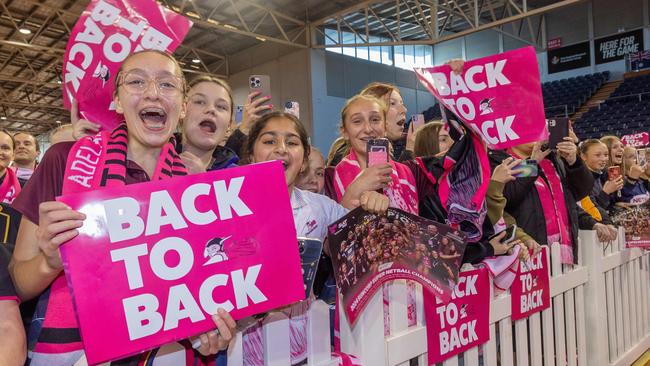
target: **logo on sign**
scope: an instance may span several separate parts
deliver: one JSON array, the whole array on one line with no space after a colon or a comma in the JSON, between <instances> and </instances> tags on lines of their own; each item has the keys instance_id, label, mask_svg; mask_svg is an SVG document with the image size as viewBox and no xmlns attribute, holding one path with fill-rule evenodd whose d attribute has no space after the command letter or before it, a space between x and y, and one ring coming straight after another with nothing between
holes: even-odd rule
<instances>
[{"instance_id":1,"label":"logo on sign","mask_svg":"<svg viewBox=\"0 0 650 366\"><path fill-rule=\"evenodd\" d=\"M225 238L214 238L206 243L206 247L204 253L204 257L208 258L208 261L203 264L204 266L228 260L228 257L225 250L225 241L232 237L229 236Z\"/></svg>"}]
</instances>

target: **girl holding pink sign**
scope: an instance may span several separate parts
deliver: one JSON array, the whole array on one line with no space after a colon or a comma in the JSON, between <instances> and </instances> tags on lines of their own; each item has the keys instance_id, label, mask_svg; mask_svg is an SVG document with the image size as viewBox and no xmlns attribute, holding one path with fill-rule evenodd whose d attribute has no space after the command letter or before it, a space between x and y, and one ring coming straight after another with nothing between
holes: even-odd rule
<instances>
[{"instance_id":1,"label":"girl holding pink sign","mask_svg":"<svg viewBox=\"0 0 650 366\"><path fill-rule=\"evenodd\" d=\"M30 330L30 365L71 365L84 358L84 353L69 291L63 274L59 246L78 235L78 230L86 216L54 200L58 195L153 180L168 179L187 174L184 164L174 150L173 131L185 113L184 98L185 81L178 62L167 53L149 50L134 53L127 57L117 74L114 98L118 113L122 114L125 122L112 131L104 131L92 138L86 137L76 142L59 143L50 148L25 188L25 192L15 202L15 208L23 214L16 247L10 269L19 295L23 300L40 296L35 319ZM213 317L218 331L200 335L199 355L194 355L191 348L186 351L193 361L201 363L205 361L200 355L210 355L226 348L235 330L235 322L227 312L220 310ZM166 352L155 350L133 358L135 363L142 356L150 360ZM78 170L80 158L86 168Z\"/></svg>"},{"instance_id":2,"label":"girl holding pink sign","mask_svg":"<svg viewBox=\"0 0 650 366\"><path fill-rule=\"evenodd\" d=\"M380 193L358 189L355 184L341 200L343 207L326 196L299 189L295 185L300 174L308 167L310 151L307 132L299 120L292 114L281 112L272 112L264 115L251 126L247 143L244 148L244 158L252 164L272 160L282 160L285 170L285 176L293 210L294 220L298 237L314 237L324 242L328 225L341 218L351 209L359 205L367 211L381 213L387 210L389 203L388 198ZM291 356L292 364L300 363L306 358L308 349L306 328L307 324L306 312L311 301L307 300L293 305L285 311L291 320ZM251 366L264 365L264 359L261 326L249 329L244 335L244 364Z\"/></svg>"}]
</instances>

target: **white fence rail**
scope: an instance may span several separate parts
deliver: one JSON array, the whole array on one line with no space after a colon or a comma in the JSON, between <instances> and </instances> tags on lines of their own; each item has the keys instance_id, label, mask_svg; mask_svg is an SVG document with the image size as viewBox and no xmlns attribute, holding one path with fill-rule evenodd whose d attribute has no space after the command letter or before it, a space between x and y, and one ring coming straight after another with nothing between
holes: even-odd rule
<instances>
[{"instance_id":1,"label":"white fence rail","mask_svg":"<svg viewBox=\"0 0 650 366\"><path fill-rule=\"evenodd\" d=\"M457 366L527 365L538 366L629 365L650 347L650 251L626 248L622 229L616 242L601 244L593 231L581 231L578 265L570 266L560 264L560 248L556 244L549 250L551 307L526 319L513 322L511 318L511 301L508 292L492 297L490 312L490 341L444 361L442 366ZM421 286L416 289L417 325L407 326L407 287L405 281L396 281L389 285L390 336L384 337L383 297L381 290L373 297L353 328L348 324L346 316L341 312L340 334L342 351L357 356L365 366L387 365L392 366L427 365L427 343ZM310 310L308 335L310 343L308 366L329 366L338 363L330 356L329 323L327 305L319 301L314 303ZM289 321L280 313L264 321L265 365L289 365ZM236 366L243 365L241 334L229 348L229 365Z\"/></svg>"}]
</instances>

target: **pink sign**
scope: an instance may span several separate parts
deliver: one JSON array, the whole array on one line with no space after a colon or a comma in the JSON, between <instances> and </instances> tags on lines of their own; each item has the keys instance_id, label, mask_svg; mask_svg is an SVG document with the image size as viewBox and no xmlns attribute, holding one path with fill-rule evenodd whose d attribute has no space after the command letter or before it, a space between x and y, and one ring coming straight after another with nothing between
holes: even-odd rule
<instances>
[{"instance_id":1,"label":"pink sign","mask_svg":"<svg viewBox=\"0 0 650 366\"><path fill-rule=\"evenodd\" d=\"M63 65L63 85L64 106L69 109L71 96L78 101L80 116L90 121L101 124L103 129L112 130L120 121L113 105L114 78L123 60L131 53L144 49L152 49L173 52L182 41L192 24L188 19L163 7L153 0L92 0L73 28L66 49Z\"/></svg>"},{"instance_id":2,"label":"pink sign","mask_svg":"<svg viewBox=\"0 0 650 366\"><path fill-rule=\"evenodd\" d=\"M549 270L547 256L547 247L543 247L541 252L534 257L531 250L531 258L527 263L519 265L519 269L515 279L510 290L511 296L512 314L511 316L513 321L525 318L532 314L541 311L550 307Z\"/></svg>"},{"instance_id":3,"label":"pink sign","mask_svg":"<svg viewBox=\"0 0 650 366\"><path fill-rule=\"evenodd\" d=\"M547 41L547 50L551 50L554 49L559 48L563 45L562 44L561 38L555 38Z\"/></svg>"},{"instance_id":4,"label":"pink sign","mask_svg":"<svg viewBox=\"0 0 650 366\"><path fill-rule=\"evenodd\" d=\"M621 142L626 146L638 147L642 147L646 146L650 144L650 135L646 132L638 132L638 133L627 135L621 136Z\"/></svg>"},{"instance_id":5,"label":"pink sign","mask_svg":"<svg viewBox=\"0 0 650 366\"><path fill-rule=\"evenodd\" d=\"M489 274L486 268L461 272L458 282L452 293L452 300L447 303L442 303L430 294L424 291L425 314L427 327L428 353L428 364L432 365L443 361L457 354L489 341L490 294Z\"/></svg>"},{"instance_id":6,"label":"pink sign","mask_svg":"<svg viewBox=\"0 0 650 366\"><path fill-rule=\"evenodd\" d=\"M210 316L221 306L237 320L305 299L297 240L288 192L281 163L276 161L176 178L172 182L164 180L63 196L59 199L87 216L79 235L61 248L65 272L75 307L88 362L94 364L120 358L213 329L215 325Z\"/></svg>"},{"instance_id":7,"label":"pink sign","mask_svg":"<svg viewBox=\"0 0 650 366\"><path fill-rule=\"evenodd\" d=\"M419 79L438 101L459 117L492 149L501 149L525 143L545 140L548 135L546 125L538 65L535 52L532 46L466 62L465 61L462 73L456 74L449 65L414 70Z\"/></svg>"}]
</instances>

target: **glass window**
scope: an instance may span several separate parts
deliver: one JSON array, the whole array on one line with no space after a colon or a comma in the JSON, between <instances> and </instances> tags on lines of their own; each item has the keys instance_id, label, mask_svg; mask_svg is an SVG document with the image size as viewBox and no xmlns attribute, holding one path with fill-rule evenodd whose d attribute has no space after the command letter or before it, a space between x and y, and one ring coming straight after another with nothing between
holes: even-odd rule
<instances>
[{"instance_id":1,"label":"glass window","mask_svg":"<svg viewBox=\"0 0 650 366\"><path fill-rule=\"evenodd\" d=\"M389 65L393 65L393 47L391 46L381 46L381 54L382 60L380 61L384 64Z\"/></svg>"}]
</instances>

